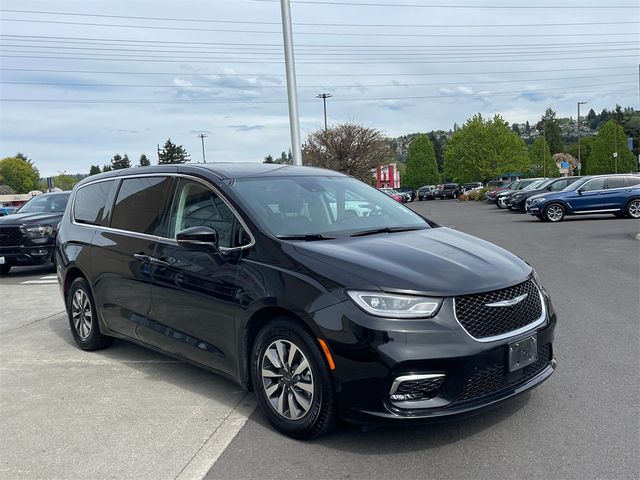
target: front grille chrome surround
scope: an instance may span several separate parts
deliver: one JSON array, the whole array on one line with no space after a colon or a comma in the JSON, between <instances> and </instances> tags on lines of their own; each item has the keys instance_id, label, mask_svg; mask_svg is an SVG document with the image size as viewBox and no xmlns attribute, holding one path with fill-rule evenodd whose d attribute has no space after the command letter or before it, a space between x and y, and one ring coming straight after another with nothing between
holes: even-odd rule
<instances>
[{"instance_id":1,"label":"front grille chrome surround","mask_svg":"<svg viewBox=\"0 0 640 480\"><path fill-rule=\"evenodd\" d=\"M491 342L513 337L539 327L545 323L547 315L545 300L540 289L532 277L523 282L508 288L493 291L461 296L453 299L453 309L456 320L463 329L470 337L479 342ZM526 297L515 305L501 307L487 306L498 300L508 300L526 293ZM493 315L500 317L498 321L492 318ZM485 325L490 322L486 318L491 318L492 325Z\"/></svg>"}]
</instances>

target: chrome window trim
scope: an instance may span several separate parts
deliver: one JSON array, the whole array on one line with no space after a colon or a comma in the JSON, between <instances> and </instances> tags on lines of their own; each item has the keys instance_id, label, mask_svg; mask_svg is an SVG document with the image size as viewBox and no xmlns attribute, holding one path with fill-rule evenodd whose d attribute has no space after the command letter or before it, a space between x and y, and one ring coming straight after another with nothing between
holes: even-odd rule
<instances>
[{"instance_id":1,"label":"chrome window trim","mask_svg":"<svg viewBox=\"0 0 640 480\"><path fill-rule=\"evenodd\" d=\"M539 287L533 282L534 285L538 292L540 298L542 313L540 317L532 323L511 331L498 335L482 338L476 338L467 331L458 318L456 310L456 297L453 298L453 309L454 317L459 325L469 337L478 342L487 343L506 339L520 335L535 329L544 324L547 318L547 310L543 295ZM481 292L478 294L486 293L490 293L488 292Z\"/></svg>"},{"instance_id":2,"label":"chrome window trim","mask_svg":"<svg viewBox=\"0 0 640 480\"><path fill-rule=\"evenodd\" d=\"M142 173L117 176L112 176L88 182L80 186L73 194L73 203L70 212L71 224L78 226L95 228L116 233L122 233L134 236L140 238L166 242L174 245L178 245L177 241L172 238L108 227L75 222L75 203L77 191L88 186L105 181L137 178L160 177L170 177L185 178L202 184L214 192L229 208L249 236L250 240L248 244L236 247L219 247L219 251L225 254L235 251L239 251L250 248L255 245L255 237L237 210L220 191L217 187L208 181L192 175L180 173L169 172L167 173L150 173L146 174ZM114 208L116 198L114 196Z\"/></svg>"}]
</instances>

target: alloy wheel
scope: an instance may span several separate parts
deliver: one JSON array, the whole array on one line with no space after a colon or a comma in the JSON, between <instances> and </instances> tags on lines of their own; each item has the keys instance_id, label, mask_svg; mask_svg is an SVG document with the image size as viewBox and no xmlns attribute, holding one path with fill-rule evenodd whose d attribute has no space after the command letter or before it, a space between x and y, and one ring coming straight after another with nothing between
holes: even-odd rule
<instances>
[{"instance_id":1,"label":"alloy wheel","mask_svg":"<svg viewBox=\"0 0 640 480\"><path fill-rule=\"evenodd\" d=\"M628 209L628 213L630 217L636 219L640 218L640 200L634 200L629 204Z\"/></svg>"},{"instance_id":2,"label":"alloy wheel","mask_svg":"<svg viewBox=\"0 0 640 480\"><path fill-rule=\"evenodd\" d=\"M555 222L559 221L563 218L564 214L564 211L562 207L558 205L553 205L549 206L546 213L547 217L550 221Z\"/></svg>"},{"instance_id":3,"label":"alloy wheel","mask_svg":"<svg viewBox=\"0 0 640 480\"><path fill-rule=\"evenodd\" d=\"M73 324L77 334L84 340L90 336L92 328L92 313L90 301L86 293L81 289L77 289L73 296L71 308Z\"/></svg>"},{"instance_id":4,"label":"alloy wheel","mask_svg":"<svg viewBox=\"0 0 640 480\"><path fill-rule=\"evenodd\" d=\"M289 340L279 339L271 343L264 352L261 364L261 374L263 387L269 402L275 411L281 416L289 420L298 420L304 417L309 411L313 403L314 389L314 382L313 373L307 358L297 346Z\"/></svg>"}]
</instances>

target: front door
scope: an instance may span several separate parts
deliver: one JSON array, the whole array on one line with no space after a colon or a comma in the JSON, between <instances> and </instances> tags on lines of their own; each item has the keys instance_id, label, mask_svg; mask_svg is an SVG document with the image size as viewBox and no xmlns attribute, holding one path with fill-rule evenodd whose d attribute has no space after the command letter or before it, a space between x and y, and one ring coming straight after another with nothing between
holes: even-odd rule
<instances>
[{"instance_id":1,"label":"front door","mask_svg":"<svg viewBox=\"0 0 640 480\"><path fill-rule=\"evenodd\" d=\"M586 182L578 189L572 192L565 198L575 213L583 213L596 210L601 210L605 208L604 187L605 180L602 176L598 178L594 178Z\"/></svg>"}]
</instances>

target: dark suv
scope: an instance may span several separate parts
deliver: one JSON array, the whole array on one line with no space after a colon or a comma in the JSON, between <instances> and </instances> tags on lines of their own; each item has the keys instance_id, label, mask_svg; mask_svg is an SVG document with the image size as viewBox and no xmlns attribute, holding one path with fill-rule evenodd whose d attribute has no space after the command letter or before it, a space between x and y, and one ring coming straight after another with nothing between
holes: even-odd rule
<instances>
[{"instance_id":1,"label":"dark suv","mask_svg":"<svg viewBox=\"0 0 640 480\"><path fill-rule=\"evenodd\" d=\"M339 417L362 423L409 423L473 412L531 389L548 378L554 371L553 341L556 316L549 297L532 268L513 254L477 238L439 226L356 179L318 168L261 164L203 164L126 169L88 177L75 187L72 200L63 218L57 240L58 275L73 337L80 349L94 350L108 346L111 337L121 337L218 372L255 392L265 416L280 431L298 438L309 438L327 432Z\"/></svg>"},{"instance_id":2,"label":"dark suv","mask_svg":"<svg viewBox=\"0 0 640 480\"><path fill-rule=\"evenodd\" d=\"M70 192L63 192L38 195L32 198L14 213L0 218L0 274L4 275L8 274L12 266L20 266L44 264L53 262L53 255L57 226L61 219L70 196Z\"/></svg>"},{"instance_id":3,"label":"dark suv","mask_svg":"<svg viewBox=\"0 0 640 480\"><path fill-rule=\"evenodd\" d=\"M452 183L448 183L442 185L435 193L435 197L440 199L444 199L449 198L454 199L458 197L462 192L462 187L458 184Z\"/></svg>"},{"instance_id":4,"label":"dark suv","mask_svg":"<svg viewBox=\"0 0 640 480\"><path fill-rule=\"evenodd\" d=\"M567 187L582 177L576 176L571 177L563 177L550 179L545 181L532 189L530 188L515 192L510 198L508 204L510 210L524 213L527 199L539 194L550 192L555 192L560 191Z\"/></svg>"}]
</instances>

